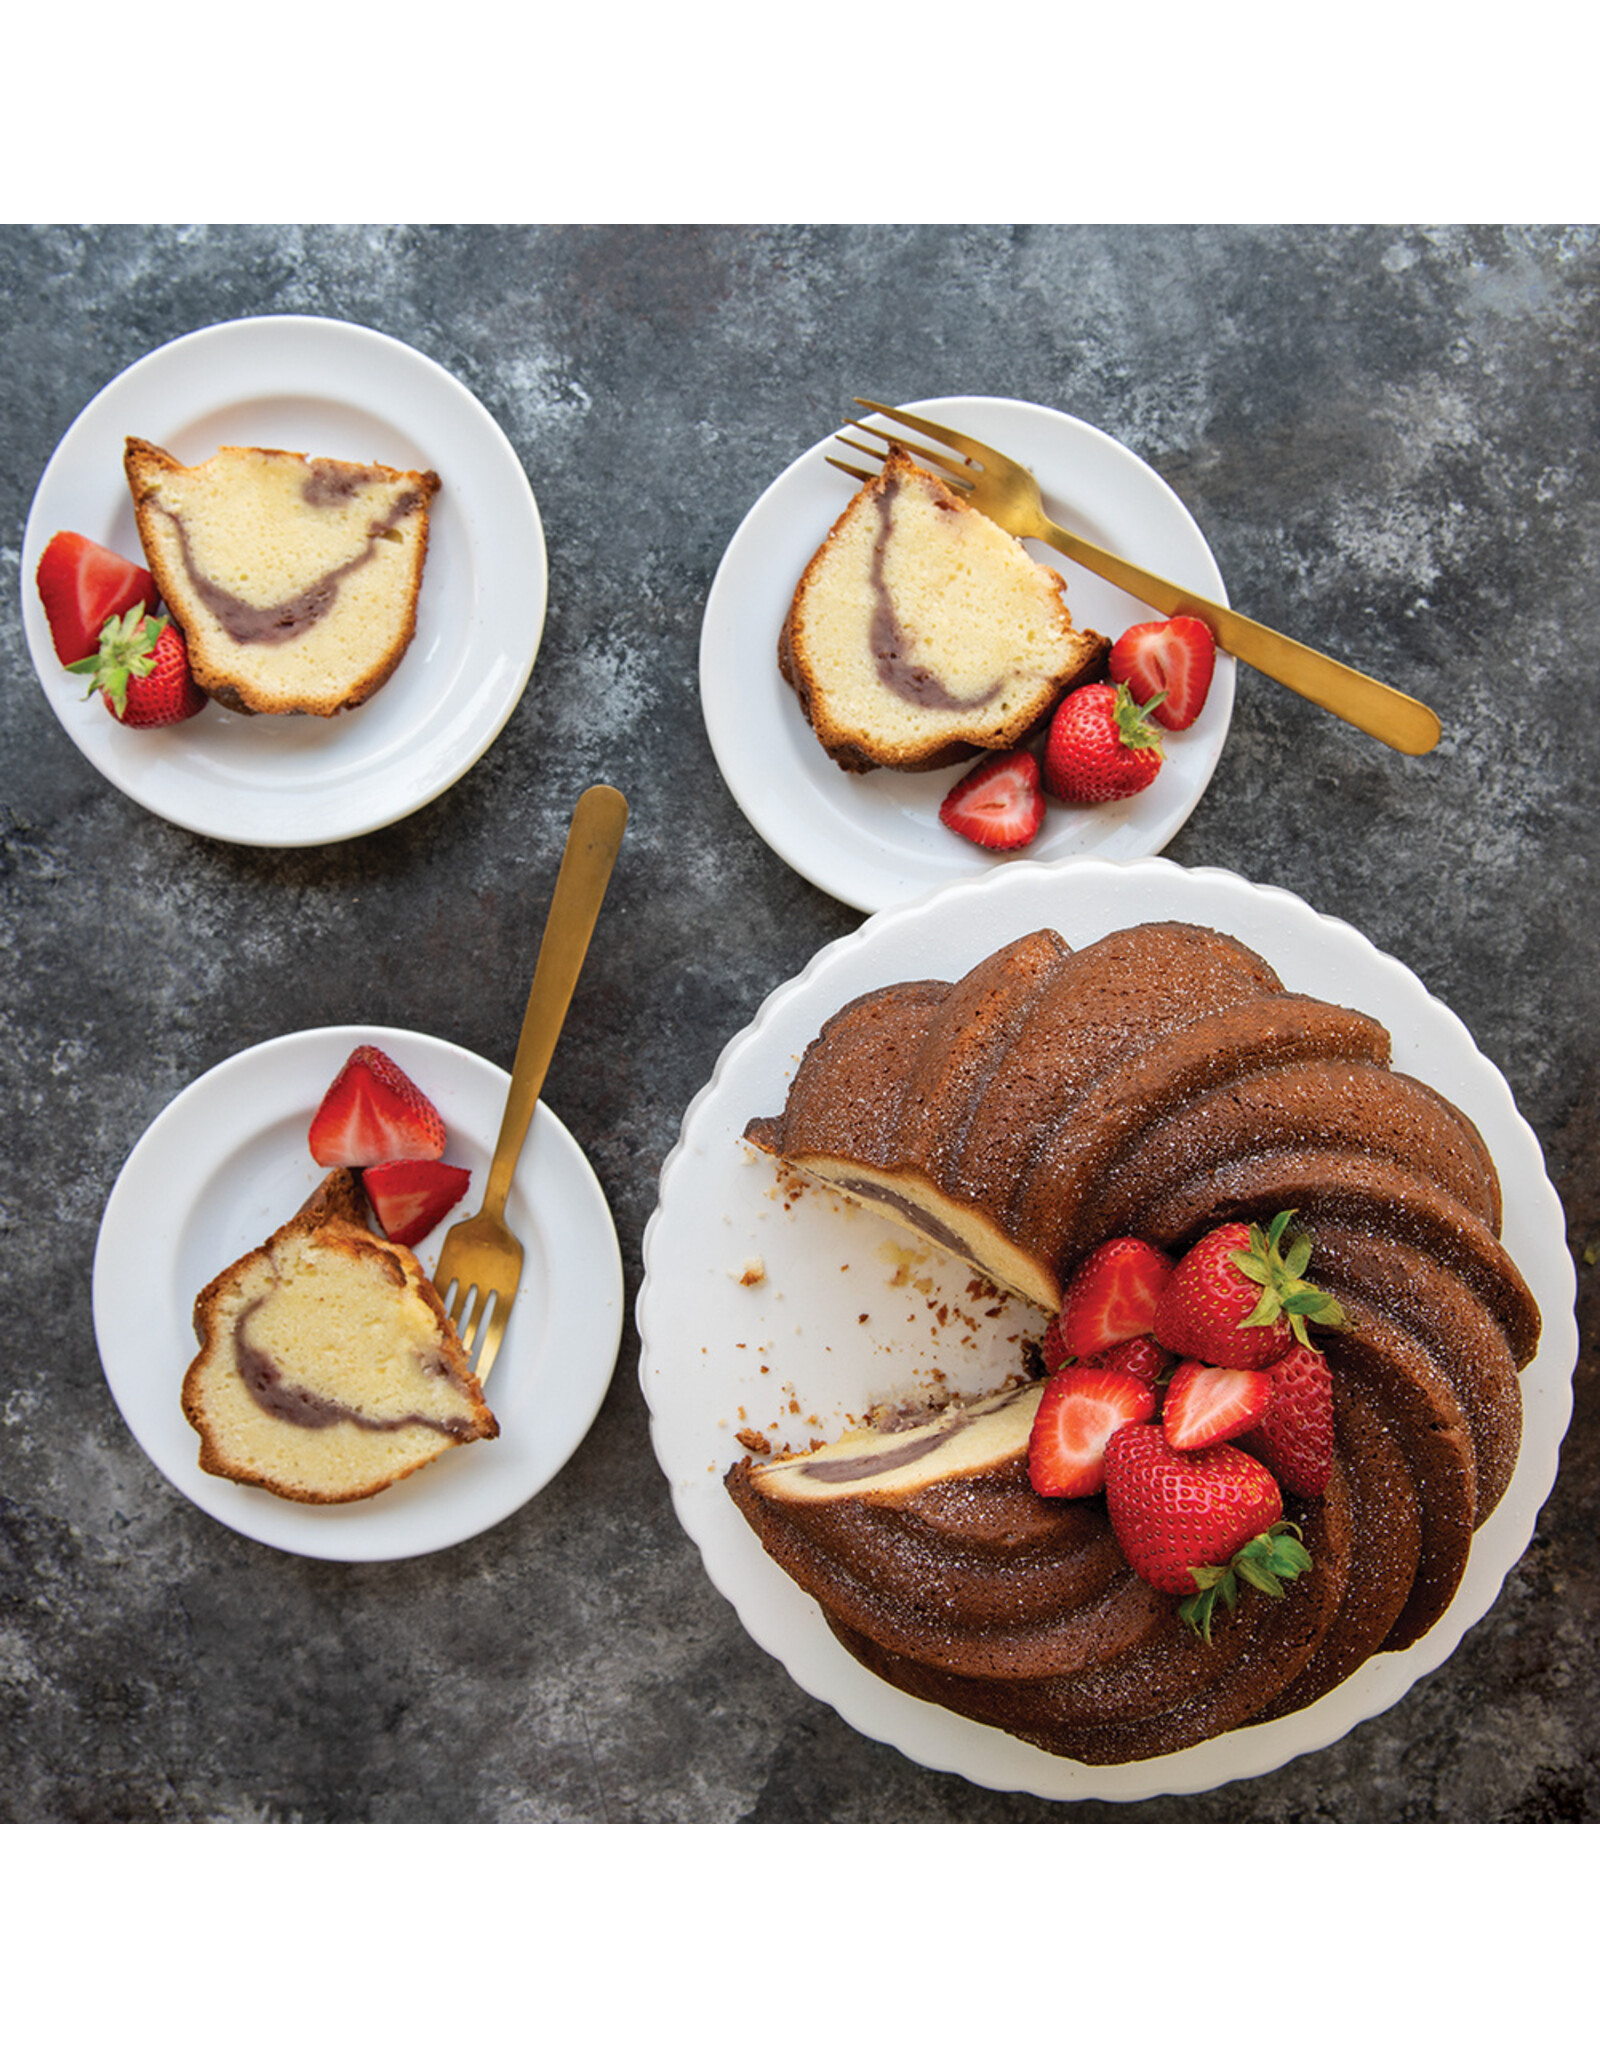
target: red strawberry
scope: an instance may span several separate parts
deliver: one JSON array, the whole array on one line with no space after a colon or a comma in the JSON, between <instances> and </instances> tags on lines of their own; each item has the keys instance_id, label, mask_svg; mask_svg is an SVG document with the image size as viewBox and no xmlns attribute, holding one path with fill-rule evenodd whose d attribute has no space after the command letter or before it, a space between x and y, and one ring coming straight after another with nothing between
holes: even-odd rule
<instances>
[{"instance_id":1,"label":"red strawberry","mask_svg":"<svg viewBox=\"0 0 1600 2048\"><path fill-rule=\"evenodd\" d=\"M1195 1451L1241 1435L1265 1416L1273 1396L1268 1373L1209 1366L1193 1359L1179 1364L1168 1387L1162 1413L1162 1427L1169 1443L1179 1451Z\"/></svg>"},{"instance_id":2,"label":"red strawberry","mask_svg":"<svg viewBox=\"0 0 1600 2048\"><path fill-rule=\"evenodd\" d=\"M1285 1233L1293 1211L1281 1212L1264 1233L1258 1224L1227 1223L1212 1230L1180 1260L1155 1314L1152 1333L1166 1348L1216 1366L1258 1371L1276 1362L1294 1343L1306 1341L1305 1319L1336 1327L1343 1319L1336 1302L1303 1280L1312 1247L1303 1233L1284 1245Z\"/></svg>"},{"instance_id":3,"label":"red strawberry","mask_svg":"<svg viewBox=\"0 0 1600 2048\"><path fill-rule=\"evenodd\" d=\"M940 822L983 848L1012 851L1031 842L1038 834L1046 809L1037 759L1026 748L990 755L952 787L940 805Z\"/></svg>"},{"instance_id":4,"label":"red strawberry","mask_svg":"<svg viewBox=\"0 0 1600 2048\"><path fill-rule=\"evenodd\" d=\"M1082 1361L1109 1370L1127 1372L1152 1388L1157 1387L1174 1362L1172 1356L1145 1334L1126 1339Z\"/></svg>"},{"instance_id":5,"label":"red strawberry","mask_svg":"<svg viewBox=\"0 0 1600 2048\"><path fill-rule=\"evenodd\" d=\"M47 545L37 566L36 581L58 659L68 666L94 654L105 622L141 603L149 611L158 605L158 590L147 567L129 561L79 533L58 532Z\"/></svg>"},{"instance_id":6,"label":"red strawberry","mask_svg":"<svg viewBox=\"0 0 1600 2048\"><path fill-rule=\"evenodd\" d=\"M1071 1365L1047 1381L1029 1438L1029 1478L1035 1491L1046 1496L1080 1498L1100 1492L1104 1484L1104 1462L1107 1444L1114 1435L1130 1423L1147 1421L1156 1409L1153 1390L1130 1375Z\"/></svg>"},{"instance_id":7,"label":"red strawberry","mask_svg":"<svg viewBox=\"0 0 1600 2048\"><path fill-rule=\"evenodd\" d=\"M1125 685L1099 683L1086 685L1069 693L1057 708L1051 724L1045 754L1044 781L1051 794L1069 802L1098 803L1132 796L1151 784L1163 763L1160 735Z\"/></svg>"},{"instance_id":8,"label":"red strawberry","mask_svg":"<svg viewBox=\"0 0 1600 2048\"><path fill-rule=\"evenodd\" d=\"M1111 1371L1128 1373L1152 1387L1156 1387L1174 1363L1172 1356L1144 1335L1131 1337L1077 1360L1081 1364ZM1075 1355L1066 1350L1059 1315L1048 1326L1041 1341L1042 1360L1047 1373L1054 1373L1073 1361Z\"/></svg>"},{"instance_id":9,"label":"red strawberry","mask_svg":"<svg viewBox=\"0 0 1600 2048\"><path fill-rule=\"evenodd\" d=\"M1138 1238L1124 1237L1103 1242L1079 1264L1065 1288L1059 1320L1061 1340L1066 1354L1084 1359L1126 1339L1152 1332L1156 1306L1172 1275L1172 1262L1156 1247Z\"/></svg>"},{"instance_id":10,"label":"red strawberry","mask_svg":"<svg viewBox=\"0 0 1600 2048\"><path fill-rule=\"evenodd\" d=\"M192 680L184 639L170 622L146 616L140 604L126 614L108 620L102 630L97 653L69 665L69 673L88 675L90 696L98 691L109 713L129 728L153 728L182 722L205 708L209 698Z\"/></svg>"},{"instance_id":11,"label":"red strawberry","mask_svg":"<svg viewBox=\"0 0 1600 2048\"><path fill-rule=\"evenodd\" d=\"M394 1160L440 1159L446 1143L445 1126L437 1110L402 1070L379 1048L363 1044L351 1054L327 1092L310 1126L309 1141L313 1158L323 1166L367 1167Z\"/></svg>"},{"instance_id":12,"label":"red strawberry","mask_svg":"<svg viewBox=\"0 0 1600 2048\"><path fill-rule=\"evenodd\" d=\"M1333 1381L1325 1356L1311 1346L1298 1344L1260 1377L1267 1380L1270 1398L1261 1422L1241 1444L1268 1466L1283 1488L1303 1498L1320 1498L1331 1478L1334 1443Z\"/></svg>"},{"instance_id":13,"label":"red strawberry","mask_svg":"<svg viewBox=\"0 0 1600 2048\"><path fill-rule=\"evenodd\" d=\"M1312 1568L1292 1526L1281 1521L1282 1503L1277 1484L1264 1466L1231 1443L1187 1453L1173 1450L1158 1423L1129 1424L1112 1436L1105 1453L1106 1504L1113 1530L1132 1570L1162 1592L1188 1595L1178 1612L1208 1642L1216 1601L1234 1607L1240 1578L1275 1597L1282 1597L1283 1583Z\"/></svg>"},{"instance_id":14,"label":"red strawberry","mask_svg":"<svg viewBox=\"0 0 1600 2048\"><path fill-rule=\"evenodd\" d=\"M1206 703L1214 668L1216 646L1209 628L1198 618L1178 615L1134 624L1116 641L1109 656L1108 673L1113 683L1126 683L1136 702L1150 707L1152 717L1169 730L1183 730L1194 723ZM1165 701L1154 703L1159 694Z\"/></svg>"},{"instance_id":15,"label":"red strawberry","mask_svg":"<svg viewBox=\"0 0 1600 2048\"><path fill-rule=\"evenodd\" d=\"M462 1199L470 1182L470 1171L436 1159L395 1159L366 1168L362 1176L365 1190L383 1233L393 1242L407 1247L417 1244Z\"/></svg>"}]
</instances>

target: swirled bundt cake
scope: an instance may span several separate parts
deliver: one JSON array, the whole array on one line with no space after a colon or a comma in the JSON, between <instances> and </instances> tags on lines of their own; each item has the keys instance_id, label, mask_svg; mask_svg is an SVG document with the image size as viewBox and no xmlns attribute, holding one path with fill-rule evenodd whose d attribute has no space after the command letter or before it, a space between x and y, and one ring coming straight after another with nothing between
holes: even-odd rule
<instances>
[{"instance_id":1,"label":"swirled bundt cake","mask_svg":"<svg viewBox=\"0 0 1600 2048\"><path fill-rule=\"evenodd\" d=\"M242 713L333 715L367 701L395 671L413 636L437 476L268 449L225 447L204 463L188 468L147 440L127 439L125 465L144 551L167 609L183 633L195 682L220 704Z\"/></svg>"},{"instance_id":2,"label":"swirled bundt cake","mask_svg":"<svg viewBox=\"0 0 1600 2048\"><path fill-rule=\"evenodd\" d=\"M358 1177L346 1168L330 1174L305 1206L259 1248L237 1261L201 1290L193 1319L200 1348L183 1382L183 1411L201 1438L201 1469L297 1501L322 1504L368 1498L431 1463L450 1446L496 1437L499 1429L440 1299L412 1253L368 1230Z\"/></svg>"},{"instance_id":3,"label":"swirled bundt cake","mask_svg":"<svg viewBox=\"0 0 1600 2048\"><path fill-rule=\"evenodd\" d=\"M1493 1162L1473 1122L1428 1086L1391 1070L1388 1032L1363 1014L1285 990L1270 966L1238 940L1190 925L1150 923L1076 950L1043 931L1003 946L958 982L907 982L863 996L830 1019L800 1061L782 1114L749 1125L749 1142L911 1227L1052 1312L1087 1253L1126 1233L1176 1259L1219 1226L1292 1213L1311 1244L1310 1280L1336 1298L1341 1319L1315 1336L1332 1374L1334 1459L1320 1499L1284 1498L1312 1567L1273 1600L1249 1590L1206 1636L1130 1564L1102 1498L1047 1499L1029 1481L1029 1441L1045 1390L1039 1382L905 1426L905 1417L761 1466L748 1457L725 1476L729 1492L769 1552L816 1601L844 1647L892 1685L1057 1753L1099 1765L1152 1757L1310 1705L1376 1653L1409 1647L1441 1618L1462 1578L1473 1534L1506 1489L1522 1426L1518 1372L1538 1348L1539 1309L1499 1240L1500 1190Z\"/></svg>"},{"instance_id":4,"label":"swirled bundt cake","mask_svg":"<svg viewBox=\"0 0 1600 2048\"><path fill-rule=\"evenodd\" d=\"M1034 561L1019 543L897 447L876 477L854 496L803 573L779 637L779 665L825 750L845 770L925 770L948 766L985 749L1006 749L1039 725L1068 688L1099 673L1111 646L1103 636L1075 628L1058 573Z\"/></svg>"}]
</instances>

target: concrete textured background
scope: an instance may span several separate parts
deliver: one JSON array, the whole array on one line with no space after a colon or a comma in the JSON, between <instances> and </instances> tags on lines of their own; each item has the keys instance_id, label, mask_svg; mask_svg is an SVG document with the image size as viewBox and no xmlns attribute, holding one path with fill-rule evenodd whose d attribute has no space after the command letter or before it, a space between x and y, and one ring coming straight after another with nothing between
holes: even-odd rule
<instances>
[{"instance_id":1,"label":"concrete textured background","mask_svg":"<svg viewBox=\"0 0 1600 2048\"><path fill-rule=\"evenodd\" d=\"M7 1120L0 1391L0 1817L14 1822L1589 1822L1600 1743L1594 1274L1600 944L1596 913L1600 233L1591 228L10 228L0 230L0 982ZM1581 1278L1576 1406L1561 1479L1498 1603L1441 1671L1330 1750L1212 1794L1126 1806L996 1794L923 1769L848 1728L745 1637L674 1518L649 1447L630 1301L660 1164L719 1048L821 945L860 918L790 873L756 838L717 777L697 710L701 606L723 549L752 500L856 392L996 392L1072 411L1128 443L1184 496L1210 540L1237 606L1389 678L1443 713L1444 743L1421 761L1401 760L1248 671L1221 768L1193 819L1166 851L1284 884L1412 966L1509 1079L1546 1151ZM384 1014L506 1063L518 1028L525 974L575 792L607 778L628 793L632 820L599 972L588 984L549 1082L550 1102L594 1163L617 1219L631 1312L609 1396L558 1480L498 1529L452 1552L401 1565L331 1566L277 1554L212 1524L146 1462L109 1399L96 1356L88 1285L100 1207L136 1138L174 1093L221 1058L281 1033ZM550 615L530 690L506 730L456 788L408 821L341 847L250 851L202 840L139 810L68 741L29 663L16 604L23 526L39 473L82 406L118 371L164 341L213 322L263 313L325 314L380 329L460 376L507 431L538 493L550 545Z\"/></svg>"}]
</instances>

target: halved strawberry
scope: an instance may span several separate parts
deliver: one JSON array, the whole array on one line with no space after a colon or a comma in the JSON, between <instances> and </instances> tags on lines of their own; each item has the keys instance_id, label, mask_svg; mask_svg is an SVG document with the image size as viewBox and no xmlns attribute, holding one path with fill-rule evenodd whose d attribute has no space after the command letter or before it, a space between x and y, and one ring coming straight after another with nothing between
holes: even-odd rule
<instances>
[{"instance_id":1,"label":"halved strawberry","mask_svg":"<svg viewBox=\"0 0 1600 2048\"><path fill-rule=\"evenodd\" d=\"M446 1144L446 1130L438 1111L407 1075L379 1048L363 1044L351 1054L327 1092L310 1126L309 1141L313 1158L323 1166L365 1167L399 1159L440 1159Z\"/></svg>"},{"instance_id":2,"label":"halved strawberry","mask_svg":"<svg viewBox=\"0 0 1600 2048\"><path fill-rule=\"evenodd\" d=\"M978 845L993 850L1015 850L1036 838L1046 811L1038 760L1027 749L990 755L951 788L940 806L940 822Z\"/></svg>"},{"instance_id":3,"label":"halved strawberry","mask_svg":"<svg viewBox=\"0 0 1600 2048\"><path fill-rule=\"evenodd\" d=\"M1173 1270L1171 1260L1155 1246L1135 1237L1106 1240L1088 1255L1075 1270L1064 1291L1060 1317L1062 1342L1069 1355L1085 1359L1129 1338L1152 1332L1156 1306Z\"/></svg>"},{"instance_id":4,"label":"halved strawberry","mask_svg":"<svg viewBox=\"0 0 1600 2048\"><path fill-rule=\"evenodd\" d=\"M1325 1356L1313 1346L1298 1344L1266 1372L1256 1376L1268 1382L1270 1398L1260 1423L1241 1444L1261 1460L1287 1491L1306 1498L1320 1498L1331 1478L1335 1431L1332 1375Z\"/></svg>"},{"instance_id":5,"label":"halved strawberry","mask_svg":"<svg viewBox=\"0 0 1600 2048\"><path fill-rule=\"evenodd\" d=\"M366 1193L382 1232L395 1244L413 1246L426 1236L463 1197L471 1180L469 1170L432 1159L396 1159L365 1168L362 1178Z\"/></svg>"},{"instance_id":6,"label":"halved strawberry","mask_svg":"<svg viewBox=\"0 0 1600 2048\"><path fill-rule=\"evenodd\" d=\"M1113 683L1125 683L1137 702L1144 705L1164 692L1163 702L1152 705L1151 716L1169 730L1183 730L1194 723L1205 705L1214 672L1215 642L1207 626L1197 618L1180 615L1135 624L1116 641L1109 656L1108 672Z\"/></svg>"},{"instance_id":7,"label":"halved strawberry","mask_svg":"<svg viewBox=\"0 0 1600 2048\"><path fill-rule=\"evenodd\" d=\"M1162 1413L1162 1427L1169 1443L1179 1451L1194 1451L1241 1435L1264 1417L1271 1402L1271 1387L1267 1373L1208 1366L1197 1360L1186 1360L1178 1366L1168 1387Z\"/></svg>"},{"instance_id":8,"label":"halved strawberry","mask_svg":"<svg viewBox=\"0 0 1600 2048\"><path fill-rule=\"evenodd\" d=\"M1130 1375L1071 1365L1047 1381L1029 1438L1029 1477L1035 1492L1052 1497L1082 1498L1103 1489L1105 1449L1112 1436L1129 1423L1147 1421L1155 1412L1154 1390Z\"/></svg>"},{"instance_id":9,"label":"halved strawberry","mask_svg":"<svg viewBox=\"0 0 1600 2048\"><path fill-rule=\"evenodd\" d=\"M147 566L131 562L81 534L64 530L53 536L40 558L35 579L58 658L67 666L94 654L105 622L141 603L150 612L160 603L157 588Z\"/></svg>"}]
</instances>

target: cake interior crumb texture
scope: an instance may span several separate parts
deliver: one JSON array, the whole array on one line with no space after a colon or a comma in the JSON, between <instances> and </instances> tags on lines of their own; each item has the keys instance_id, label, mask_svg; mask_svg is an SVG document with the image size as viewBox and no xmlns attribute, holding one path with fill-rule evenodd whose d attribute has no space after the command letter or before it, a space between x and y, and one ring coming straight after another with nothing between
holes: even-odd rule
<instances>
[{"instance_id":1,"label":"cake interior crumb texture","mask_svg":"<svg viewBox=\"0 0 1600 2048\"><path fill-rule=\"evenodd\" d=\"M437 475L316 458L289 451L225 447L196 467L185 467L154 445L130 438L125 460L142 542L164 602L186 637L192 669L200 686L230 709L248 712L333 714L365 701L393 674L413 636Z\"/></svg>"},{"instance_id":2,"label":"cake interior crumb texture","mask_svg":"<svg viewBox=\"0 0 1600 2048\"><path fill-rule=\"evenodd\" d=\"M934 477L896 450L881 474L852 499L800 581L781 637L779 663L825 747L846 768L881 766L915 769L944 765L980 749L1008 747L1038 724L1070 682L1085 678L1104 650L1101 637L1075 628L1059 575Z\"/></svg>"}]
</instances>

